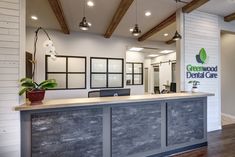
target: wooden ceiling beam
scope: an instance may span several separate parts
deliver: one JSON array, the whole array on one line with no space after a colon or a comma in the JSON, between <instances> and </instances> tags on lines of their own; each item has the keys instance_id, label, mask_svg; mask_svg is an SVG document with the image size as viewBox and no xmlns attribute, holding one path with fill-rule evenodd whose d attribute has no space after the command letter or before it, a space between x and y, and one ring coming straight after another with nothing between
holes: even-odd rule
<instances>
[{"instance_id":1,"label":"wooden ceiling beam","mask_svg":"<svg viewBox=\"0 0 235 157\"><path fill-rule=\"evenodd\" d=\"M235 12L229 15L224 17L224 21L229 22L234 21L235 19Z\"/></svg>"},{"instance_id":2,"label":"wooden ceiling beam","mask_svg":"<svg viewBox=\"0 0 235 157\"><path fill-rule=\"evenodd\" d=\"M111 22L108 27L105 34L104 35L105 38L110 38L120 22L133 2L135 0L121 0L121 1L113 17Z\"/></svg>"},{"instance_id":3,"label":"wooden ceiling beam","mask_svg":"<svg viewBox=\"0 0 235 157\"><path fill-rule=\"evenodd\" d=\"M61 4L59 0L48 0L49 3L59 23L63 33L68 34L70 34L70 32L67 24L66 21L63 10L62 11L62 7Z\"/></svg>"},{"instance_id":4,"label":"wooden ceiling beam","mask_svg":"<svg viewBox=\"0 0 235 157\"><path fill-rule=\"evenodd\" d=\"M162 22L158 24L150 30L144 34L140 37L139 36L138 41L143 41L147 39L158 32L165 28L176 21L176 13L174 13L166 19L162 21Z\"/></svg>"},{"instance_id":5,"label":"wooden ceiling beam","mask_svg":"<svg viewBox=\"0 0 235 157\"><path fill-rule=\"evenodd\" d=\"M210 1L211 0L194 0L192 1L186 5L182 8L183 13L189 13L195 10L200 7L206 3Z\"/></svg>"}]
</instances>

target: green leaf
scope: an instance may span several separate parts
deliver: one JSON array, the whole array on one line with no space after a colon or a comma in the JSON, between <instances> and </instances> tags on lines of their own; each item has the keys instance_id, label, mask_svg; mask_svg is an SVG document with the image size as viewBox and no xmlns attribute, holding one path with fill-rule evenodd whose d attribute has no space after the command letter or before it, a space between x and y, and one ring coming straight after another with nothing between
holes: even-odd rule
<instances>
[{"instance_id":1,"label":"green leaf","mask_svg":"<svg viewBox=\"0 0 235 157\"><path fill-rule=\"evenodd\" d=\"M39 87L42 89L51 89L56 87L57 85L57 83L53 82L48 82L43 84Z\"/></svg>"},{"instance_id":2,"label":"green leaf","mask_svg":"<svg viewBox=\"0 0 235 157\"><path fill-rule=\"evenodd\" d=\"M23 78L19 81L22 82L32 82L34 81L30 78Z\"/></svg>"},{"instance_id":3,"label":"green leaf","mask_svg":"<svg viewBox=\"0 0 235 157\"><path fill-rule=\"evenodd\" d=\"M199 56L200 54L200 58L203 64L206 62L207 56L206 50L203 48L200 50Z\"/></svg>"},{"instance_id":4,"label":"green leaf","mask_svg":"<svg viewBox=\"0 0 235 157\"><path fill-rule=\"evenodd\" d=\"M24 87L26 88L22 88L19 92L20 97L22 95L27 91L30 89L28 88Z\"/></svg>"},{"instance_id":5,"label":"green leaf","mask_svg":"<svg viewBox=\"0 0 235 157\"><path fill-rule=\"evenodd\" d=\"M25 82L21 84L22 87L31 88L36 88L35 84L32 82Z\"/></svg>"}]
</instances>

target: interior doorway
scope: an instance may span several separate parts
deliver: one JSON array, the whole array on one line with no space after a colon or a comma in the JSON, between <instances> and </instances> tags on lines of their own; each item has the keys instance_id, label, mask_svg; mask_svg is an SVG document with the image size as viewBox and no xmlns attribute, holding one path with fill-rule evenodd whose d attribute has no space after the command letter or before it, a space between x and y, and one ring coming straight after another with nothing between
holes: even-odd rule
<instances>
[{"instance_id":1,"label":"interior doorway","mask_svg":"<svg viewBox=\"0 0 235 157\"><path fill-rule=\"evenodd\" d=\"M159 70L159 66L155 66L153 67L154 71L154 76L153 74L154 78L154 93L156 94L160 94L160 85L159 87L160 82L158 81L160 81L160 77L159 74L160 76Z\"/></svg>"},{"instance_id":2,"label":"interior doorway","mask_svg":"<svg viewBox=\"0 0 235 157\"><path fill-rule=\"evenodd\" d=\"M235 69L234 71L235 64L234 59L235 61L235 43L235 33L222 31L221 34L221 112L222 118L221 116L222 121L222 125L226 125L235 124L235 104L234 106L235 98L234 92L235 86L234 80L235 74Z\"/></svg>"},{"instance_id":3,"label":"interior doorway","mask_svg":"<svg viewBox=\"0 0 235 157\"><path fill-rule=\"evenodd\" d=\"M148 82L149 76L148 78L149 73L148 70L150 69L146 68L144 70L144 81L145 93L148 93L149 89L148 87L149 83L148 84L149 80Z\"/></svg>"}]
</instances>

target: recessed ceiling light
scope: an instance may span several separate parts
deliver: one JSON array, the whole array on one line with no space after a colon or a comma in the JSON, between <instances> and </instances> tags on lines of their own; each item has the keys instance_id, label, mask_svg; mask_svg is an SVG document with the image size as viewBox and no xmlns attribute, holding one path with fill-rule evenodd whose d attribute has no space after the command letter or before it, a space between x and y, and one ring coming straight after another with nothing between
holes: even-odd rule
<instances>
[{"instance_id":1,"label":"recessed ceiling light","mask_svg":"<svg viewBox=\"0 0 235 157\"><path fill-rule=\"evenodd\" d=\"M173 50L164 50L159 53L166 54L171 53L175 51Z\"/></svg>"},{"instance_id":2,"label":"recessed ceiling light","mask_svg":"<svg viewBox=\"0 0 235 157\"><path fill-rule=\"evenodd\" d=\"M87 4L89 7L93 7L94 6L94 2L89 0L87 3Z\"/></svg>"},{"instance_id":3,"label":"recessed ceiling light","mask_svg":"<svg viewBox=\"0 0 235 157\"><path fill-rule=\"evenodd\" d=\"M151 16L151 12L150 11L146 11L145 14L145 16L148 16L146 17Z\"/></svg>"},{"instance_id":4,"label":"recessed ceiling light","mask_svg":"<svg viewBox=\"0 0 235 157\"><path fill-rule=\"evenodd\" d=\"M34 15L32 15L31 18L33 20L38 20L38 17Z\"/></svg>"},{"instance_id":5,"label":"recessed ceiling light","mask_svg":"<svg viewBox=\"0 0 235 157\"><path fill-rule=\"evenodd\" d=\"M165 33L164 36L166 37L170 34L167 33Z\"/></svg>"},{"instance_id":6,"label":"recessed ceiling light","mask_svg":"<svg viewBox=\"0 0 235 157\"><path fill-rule=\"evenodd\" d=\"M140 51L144 49L140 47L139 47L133 47L128 50L133 51Z\"/></svg>"},{"instance_id":7,"label":"recessed ceiling light","mask_svg":"<svg viewBox=\"0 0 235 157\"><path fill-rule=\"evenodd\" d=\"M160 55L155 54L151 54L147 56L150 57L156 57Z\"/></svg>"},{"instance_id":8,"label":"recessed ceiling light","mask_svg":"<svg viewBox=\"0 0 235 157\"><path fill-rule=\"evenodd\" d=\"M135 29L131 28L129 30L130 32L134 32L132 31Z\"/></svg>"}]
</instances>

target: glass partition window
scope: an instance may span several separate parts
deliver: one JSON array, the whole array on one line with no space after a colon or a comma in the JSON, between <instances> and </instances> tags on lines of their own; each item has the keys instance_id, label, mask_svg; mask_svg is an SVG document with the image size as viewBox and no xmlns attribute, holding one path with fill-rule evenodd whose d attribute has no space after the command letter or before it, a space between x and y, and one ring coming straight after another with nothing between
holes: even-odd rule
<instances>
[{"instance_id":1,"label":"glass partition window","mask_svg":"<svg viewBox=\"0 0 235 157\"><path fill-rule=\"evenodd\" d=\"M91 57L90 63L91 65L91 89L102 88L122 88L123 86L123 59L115 58L99 58Z\"/></svg>"},{"instance_id":2,"label":"glass partition window","mask_svg":"<svg viewBox=\"0 0 235 157\"><path fill-rule=\"evenodd\" d=\"M68 56L57 56L57 58L55 61L53 60L48 56L46 56L46 79L54 79L57 81L58 85L55 89L86 89L86 57Z\"/></svg>"},{"instance_id":3,"label":"glass partition window","mask_svg":"<svg viewBox=\"0 0 235 157\"><path fill-rule=\"evenodd\" d=\"M143 85L143 63L139 63L129 62L127 63L126 64L126 84L129 85Z\"/></svg>"}]
</instances>

